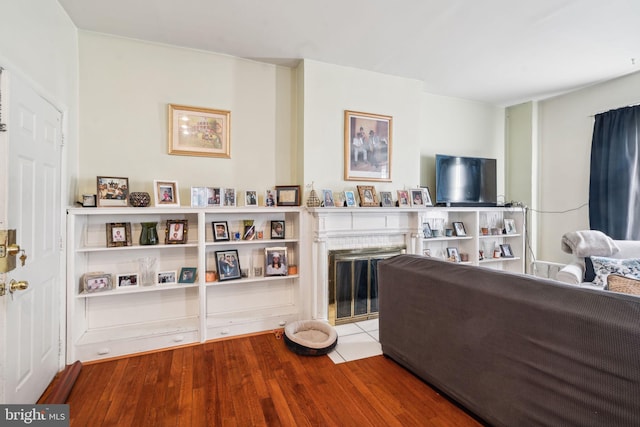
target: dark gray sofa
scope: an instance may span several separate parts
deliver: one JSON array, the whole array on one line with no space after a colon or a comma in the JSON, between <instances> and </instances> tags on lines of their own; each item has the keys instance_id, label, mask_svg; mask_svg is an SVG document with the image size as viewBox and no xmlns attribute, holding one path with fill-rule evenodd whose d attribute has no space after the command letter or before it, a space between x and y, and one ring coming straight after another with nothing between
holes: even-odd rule
<instances>
[{"instance_id":1,"label":"dark gray sofa","mask_svg":"<svg viewBox=\"0 0 640 427\"><path fill-rule=\"evenodd\" d=\"M379 335L383 353L447 395L487 423L496 426L640 426L640 297L575 287L558 282L412 255L401 255L379 263Z\"/></svg>"}]
</instances>

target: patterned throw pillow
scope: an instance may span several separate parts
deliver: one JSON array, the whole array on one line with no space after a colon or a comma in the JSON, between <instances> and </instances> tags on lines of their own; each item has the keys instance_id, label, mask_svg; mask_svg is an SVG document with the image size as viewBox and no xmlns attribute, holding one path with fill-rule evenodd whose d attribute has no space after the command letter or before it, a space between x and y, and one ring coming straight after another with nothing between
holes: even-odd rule
<instances>
[{"instance_id":1,"label":"patterned throw pillow","mask_svg":"<svg viewBox=\"0 0 640 427\"><path fill-rule=\"evenodd\" d=\"M625 293L629 294L640 295L640 280L622 276L612 274L607 277L607 285L606 289L613 292Z\"/></svg>"},{"instance_id":2,"label":"patterned throw pillow","mask_svg":"<svg viewBox=\"0 0 640 427\"><path fill-rule=\"evenodd\" d=\"M640 259L621 259L593 256L591 258L595 273L595 278L593 283L604 288L607 282L607 276L610 274L616 274L622 276L640 279Z\"/></svg>"}]
</instances>

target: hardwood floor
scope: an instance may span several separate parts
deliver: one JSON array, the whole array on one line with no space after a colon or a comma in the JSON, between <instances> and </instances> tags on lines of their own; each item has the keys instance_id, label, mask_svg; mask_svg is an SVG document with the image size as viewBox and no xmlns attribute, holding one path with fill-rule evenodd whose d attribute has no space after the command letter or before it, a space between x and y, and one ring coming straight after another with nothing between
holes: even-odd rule
<instances>
[{"instance_id":1,"label":"hardwood floor","mask_svg":"<svg viewBox=\"0 0 640 427\"><path fill-rule=\"evenodd\" d=\"M67 402L70 406L71 426L83 427L106 426L394 426L481 426L478 422L393 361L382 355L336 365L327 356L303 357L288 351L283 341L272 334L262 334L84 365Z\"/></svg>"}]
</instances>

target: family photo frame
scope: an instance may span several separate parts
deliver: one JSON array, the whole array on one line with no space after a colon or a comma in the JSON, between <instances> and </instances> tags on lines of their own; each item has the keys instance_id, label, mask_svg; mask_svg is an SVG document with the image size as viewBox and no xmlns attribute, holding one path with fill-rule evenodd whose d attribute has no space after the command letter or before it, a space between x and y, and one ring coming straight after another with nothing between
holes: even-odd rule
<instances>
[{"instance_id":1,"label":"family photo frame","mask_svg":"<svg viewBox=\"0 0 640 427\"><path fill-rule=\"evenodd\" d=\"M165 244L186 244L188 237L188 220L166 220L165 239Z\"/></svg>"},{"instance_id":2,"label":"family photo frame","mask_svg":"<svg viewBox=\"0 0 640 427\"><path fill-rule=\"evenodd\" d=\"M154 201L156 207L180 207L180 202L178 186L178 182L174 181L154 180Z\"/></svg>"},{"instance_id":3,"label":"family photo frame","mask_svg":"<svg viewBox=\"0 0 640 427\"><path fill-rule=\"evenodd\" d=\"M157 283L160 285L172 284L176 284L177 282L177 271L173 270L175 271L168 271L158 272Z\"/></svg>"},{"instance_id":4,"label":"family photo frame","mask_svg":"<svg viewBox=\"0 0 640 427\"><path fill-rule=\"evenodd\" d=\"M373 186L358 185L357 188L360 200L360 207L375 207L379 206L379 203L376 192L375 187Z\"/></svg>"},{"instance_id":5,"label":"family photo frame","mask_svg":"<svg viewBox=\"0 0 640 427\"><path fill-rule=\"evenodd\" d=\"M98 176L97 181L96 193L97 207L128 207L129 183L128 178L120 177Z\"/></svg>"},{"instance_id":6,"label":"family photo frame","mask_svg":"<svg viewBox=\"0 0 640 427\"><path fill-rule=\"evenodd\" d=\"M285 237L285 221L281 220L272 220L271 223L271 234L270 238L273 239L284 239Z\"/></svg>"},{"instance_id":7,"label":"family photo frame","mask_svg":"<svg viewBox=\"0 0 640 427\"><path fill-rule=\"evenodd\" d=\"M213 239L215 242L224 241L230 241L230 236L228 228L228 224L227 221L212 221Z\"/></svg>"},{"instance_id":8,"label":"family photo frame","mask_svg":"<svg viewBox=\"0 0 640 427\"><path fill-rule=\"evenodd\" d=\"M289 186L276 186L276 206L300 206L300 185L291 185Z\"/></svg>"},{"instance_id":9,"label":"family photo frame","mask_svg":"<svg viewBox=\"0 0 640 427\"><path fill-rule=\"evenodd\" d=\"M108 291L113 289L112 275L107 273L99 272L94 273L87 273L82 276L82 290L86 293L90 293Z\"/></svg>"},{"instance_id":10,"label":"family photo frame","mask_svg":"<svg viewBox=\"0 0 640 427\"><path fill-rule=\"evenodd\" d=\"M392 147L392 116L345 110L344 119L344 180L372 181L391 181Z\"/></svg>"},{"instance_id":11,"label":"family photo frame","mask_svg":"<svg viewBox=\"0 0 640 427\"><path fill-rule=\"evenodd\" d=\"M180 274L178 279L178 283L185 283L189 284L191 283L195 283L197 278L197 268L195 267L184 267L180 269Z\"/></svg>"},{"instance_id":12,"label":"family photo frame","mask_svg":"<svg viewBox=\"0 0 640 427\"><path fill-rule=\"evenodd\" d=\"M119 289L132 288L140 286L139 285L138 273L130 273L128 274L118 274L116 278L116 282L118 290Z\"/></svg>"},{"instance_id":13,"label":"family photo frame","mask_svg":"<svg viewBox=\"0 0 640 427\"><path fill-rule=\"evenodd\" d=\"M175 155L197 156L226 158L230 158L230 127L231 111L172 104L168 104L169 115L168 122L169 126L168 133L168 153Z\"/></svg>"},{"instance_id":14,"label":"family photo frame","mask_svg":"<svg viewBox=\"0 0 640 427\"><path fill-rule=\"evenodd\" d=\"M284 276L288 275L287 247L271 247L269 248L265 248L265 276Z\"/></svg>"},{"instance_id":15,"label":"family photo frame","mask_svg":"<svg viewBox=\"0 0 640 427\"><path fill-rule=\"evenodd\" d=\"M107 247L117 247L130 246L132 245L131 228L131 224L128 222L124 223L107 223L106 227Z\"/></svg>"},{"instance_id":16,"label":"family photo frame","mask_svg":"<svg viewBox=\"0 0 640 427\"><path fill-rule=\"evenodd\" d=\"M241 278L241 271L238 254L238 250L227 250L225 251L216 251L215 254L218 273L218 280L223 281L237 279Z\"/></svg>"}]
</instances>

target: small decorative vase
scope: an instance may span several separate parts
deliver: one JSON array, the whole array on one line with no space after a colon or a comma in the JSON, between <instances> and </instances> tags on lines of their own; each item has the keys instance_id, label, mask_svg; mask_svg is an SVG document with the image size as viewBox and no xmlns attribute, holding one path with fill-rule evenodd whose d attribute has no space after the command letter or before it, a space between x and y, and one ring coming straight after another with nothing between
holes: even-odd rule
<instances>
[{"instance_id":1,"label":"small decorative vase","mask_svg":"<svg viewBox=\"0 0 640 427\"><path fill-rule=\"evenodd\" d=\"M157 261L155 257L138 258L140 277L140 284L143 286L148 286L156 284L156 279Z\"/></svg>"},{"instance_id":2,"label":"small decorative vase","mask_svg":"<svg viewBox=\"0 0 640 427\"><path fill-rule=\"evenodd\" d=\"M145 192L132 192L129 196L129 201L132 207L146 207L149 205L150 201L150 197L149 193Z\"/></svg>"},{"instance_id":3,"label":"small decorative vase","mask_svg":"<svg viewBox=\"0 0 640 427\"><path fill-rule=\"evenodd\" d=\"M157 245L159 242L156 226L157 226L157 222L141 222L142 230L140 235L140 239L139 241L140 245Z\"/></svg>"}]
</instances>

